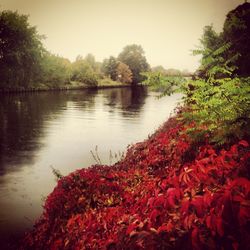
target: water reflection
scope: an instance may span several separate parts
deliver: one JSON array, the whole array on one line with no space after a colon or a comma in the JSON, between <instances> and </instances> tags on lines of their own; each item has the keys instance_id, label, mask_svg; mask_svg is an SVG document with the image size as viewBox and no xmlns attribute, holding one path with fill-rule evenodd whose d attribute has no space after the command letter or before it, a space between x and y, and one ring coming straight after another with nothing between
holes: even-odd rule
<instances>
[{"instance_id":1,"label":"water reflection","mask_svg":"<svg viewBox=\"0 0 250 250\"><path fill-rule=\"evenodd\" d=\"M67 107L67 102L80 102L82 109L87 108L88 109L94 106L94 98L98 91L86 91L88 90L80 92L70 92L65 95L65 93L50 93L46 92L40 93L31 93L0 96L0 175L4 174L7 166L7 171L17 171L18 169L15 165L29 164L33 164L34 160L35 152L41 148L43 144L40 138L44 136L44 123L48 120L56 120ZM82 100L84 95L84 102Z\"/></svg>"},{"instance_id":2,"label":"water reflection","mask_svg":"<svg viewBox=\"0 0 250 250\"><path fill-rule=\"evenodd\" d=\"M105 105L109 106L112 113L113 107L120 108L125 112L120 114L127 116L128 115L128 111L131 111L130 115L134 116L139 115L139 112L141 108L144 104L145 97L147 96L147 89L142 87L135 87L137 88L126 89L122 89L118 92L116 89L111 89L107 91L106 91L105 95L106 101Z\"/></svg>"},{"instance_id":3,"label":"water reflection","mask_svg":"<svg viewBox=\"0 0 250 250\"><path fill-rule=\"evenodd\" d=\"M163 122L173 109L179 96L166 97L158 100L153 92L148 93L145 88L122 88L118 89L89 90L79 91L31 93L0 96L0 220L0 243L6 240L10 235L31 227L34 221L41 213L43 201L41 199L53 190L55 183L50 166L60 170L62 174L67 174L78 168L83 168L95 163L90 153L98 144L98 153L103 163L109 164L110 149L113 153L125 150L128 144L144 139Z\"/></svg>"}]
</instances>

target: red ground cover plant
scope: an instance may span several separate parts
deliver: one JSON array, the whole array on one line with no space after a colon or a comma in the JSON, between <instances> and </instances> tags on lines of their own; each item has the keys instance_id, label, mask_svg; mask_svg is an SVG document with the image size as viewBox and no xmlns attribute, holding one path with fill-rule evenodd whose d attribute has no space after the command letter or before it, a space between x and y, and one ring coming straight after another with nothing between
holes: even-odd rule
<instances>
[{"instance_id":1,"label":"red ground cover plant","mask_svg":"<svg viewBox=\"0 0 250 250\"><path fill-rule=\"evenodd\" d=\"M249 179L250 149L248 140L241 140L232 145L226 146L222 149L214 147L207 142L193 144L186 132L187 128L176 117L170 119L152 136L144 142L135 144L128 149L125 159L112 166L104 166L96 165L86 169L77 170L69 175L60 179L55 189L48 197L45 203L43 215L35 225L33 231L27 234L22 241L20 249L113 249L245 249L249 249L250 225L250 183Z\"/></svg>"}]
</instances>

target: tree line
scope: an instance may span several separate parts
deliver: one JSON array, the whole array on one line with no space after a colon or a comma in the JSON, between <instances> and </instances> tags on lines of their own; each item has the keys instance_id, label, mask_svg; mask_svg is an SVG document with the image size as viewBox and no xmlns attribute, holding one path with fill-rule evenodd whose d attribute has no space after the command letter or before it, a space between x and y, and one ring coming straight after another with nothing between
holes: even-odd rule
<instances>
[{"instance_id":1,"label":"tree line","mask_svg":"<svg viewBox=\"0 0 250 250\"><path fill-rule=\"evenodd\" d=\"M21 15L16 12L8 11L2 11L0 14L0 87L4 88L37 86L41 85L52 86L56 87L74 82L82 83L93 86L97 85L99 80L105 78L127 84L131 83L136 84L141 81L140 72L149 70L149 66L141 46L135 44L126 46L117 58L113 57L106 59L102 62L97 62L91 53L84 57L80 55L76 57L76 60L72 63L67 59L53 54L45 49L42 43L44 36L39 35L36 28L29 24L27 15Z\"/></svg>"},{"instance_id":2,"label":"tree line","mask_svg":"<svg viewBox=\"0 0 250 250\"><path fill-rule=\"evenodd\" d=\"M9 11L2 11L0 14L0 89L9 88L48 87L58 87L66 85L83 84L92 86L96 86L103 79L111 83L114 81L126 84L136 85L146 78L140 73L148 71L160 71L166 75L187 74L187 71L182 72L175 69L165 69L161 66L151 68L145 56L144 50L140 45L134 44L125 46L117 57L111 56L105 59L101 62L96 61L94 55L89 54L84 57L80 55L76 57L75 61L71 63L68 59L54 54L45 49L42 42L46 38L38 34L37 29L29 24L27 15L21 15L17 12Z\"/></svg>"}]
</instances>

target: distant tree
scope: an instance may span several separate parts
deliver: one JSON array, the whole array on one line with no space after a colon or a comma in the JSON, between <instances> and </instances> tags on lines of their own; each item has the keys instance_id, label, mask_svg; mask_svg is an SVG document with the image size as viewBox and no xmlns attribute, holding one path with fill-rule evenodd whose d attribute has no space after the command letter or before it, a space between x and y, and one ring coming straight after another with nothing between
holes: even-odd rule
<instances>
[{"instance_id":1,"label":"distant tree","mask_svg":"<svg viewBox=\"0 0 250 250\"><path fill-rule=\"evenodd\" d=\"M129 66L129 67L132 72L133 76L132 83L135 84L142 82L143 78L144 80L146 78L140 74L143 72L145 72L149 70L149 64L148 64L142 48L140 45L132 44L134 45L127 45L119 55L118 58L118 60L124 63Z\"/></svg>"},{"instance_id":2,"label":"distant tree","mask_svg":"<svg viewBox=\"0 0 250 250\"><path fill-rule=\"evenodd\" d=\"M160 65L153 67L151 69L152 72L160 72L161 74L165 74L166 69L162 66Z\"/></svg>"},{"instance_id":3,"label":"distant tree","mask_svg":"<svg viewBox=\"0 0 250 250\"><path fill-rule=\"evenodd\" d=\"M6 87L12 87L19 86L27 87L31 82L40 70L40 63L42 58L45 51L43 47L41 42L42 36L38 35L35 27L31 27L28 22L28 16L24 15L20 15L16 12L8 11L0 12L0 84Z\"/></svg>"},{"instance_id":4,"label":"distant tree","mask_svg":"<svg viewBox=\"0 0 250 250\"><path fill-rule=\"evenodd\" d=\"M56 86L64 84L70 82L71 64L69 60L62 57L57 56L47 52L43 57L42 61L41 62L41 68L40 77L36 80L40 82L52 84L54 86Z\"/></svg>"},{"instance_id":5,"label":"distant tree","mask_svg":"<svg viewBox=\"0 0 250 250\"><path fill-rule=\"evenodd\" d=\"M100 74L100 63L96 62L94 55L93 55L89 53L84 59L91 67L96 74Z\"/></svg>"},{"instance_id":6,"label":"distant tree","mask_svg":"<svg viewBox=\"0 0 250 250\"><path fill-rule=\"evenodd\" d=\"M118 64L118 62L116 58L112 56L111 55L108 59L104 59L102 66L102 70L104 74L104 75L109 77L113 80L115 81L117 77L117 72L116 72Z\"/></svg>"},{"instance_id":7,"label":"distant tree","mask_svg":"<svg viewBox=\"0 0 250 250\"><path fill-rule=\"evenodd\" d=\"M71 80L76 81L77 81L90 85L97 85L98 81L98 76L94 71L90 64L80 56L79 55L76 59L76 60L72 65L72 73Z\"/></svg>"},{"instance_id":8,"label":"distant tree","mask_svg":"<svg viewBox=\"0 0 250 250\"><path fill-rule=\"evenodd\" d=\"M117 77L116 80L121 82L124 83L131 83L132 81L132 73L128 65L125 64L121 62L119 62L117 67L116 72Z\"/></svg>"},{"instance_id":9,"label":"distant tree","mask_svg":"<svg viewBox=\"0 0 250 250\"><path fill-rule=\"evenodd\" d=\"M96 63L94 55L93 55L89 53L89 54L86 55L84 59L93 69L95 67L95 63Z\"/></svg>"},{"instance_id":10,"label":"distant tree","mask_svg":"<svg viewBox=\"0 0 250 250\"><path fill-rule=\"evenodd\" d=\"M75 62L78 61L83 60L83 56L81 55L77 55L77 58L76 56Z\"/></svg>"},{"instance_id":11,"label":"distant tree","mask_svg":"<svg viewBox=\"0 0 250 250\"><path fill-rule=\"evenodd\" d=\"M171 76L178 76L182 75L182 72L180 70L172 68L165 69L163 66L159 65L159 66L154 67L150 70L153 72L157 72L162 74L160 75Z\"/></svg>"},{"instance_id":12,"label":"distant tree","mask_svg":"<svg viewBox=\"0 0 250 250\"><path fill-rule=\"evenodd\" d=\"M165 70L165 75L170 76L180 76L181 75L181 71L177 69L171 68Z\"/></svg>"},{"instance_id":13,"label":"distant tree","mask_svg":"<svg viewBox=\"0 0 250 250\"><path fill-rule=\"evenodd\" d=\"M190 76L192 76L192 74L188 69L184 69L183 71L182 69L181 75L185 77Z\"/></svg>"}]
</instances>

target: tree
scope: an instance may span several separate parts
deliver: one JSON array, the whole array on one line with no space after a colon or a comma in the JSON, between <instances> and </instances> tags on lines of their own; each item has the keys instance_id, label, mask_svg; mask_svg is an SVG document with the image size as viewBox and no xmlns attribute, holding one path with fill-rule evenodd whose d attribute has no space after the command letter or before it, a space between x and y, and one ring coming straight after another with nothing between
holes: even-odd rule
<instances>
[{"instance_id":1,"label":"tree","mask_svg":"<svg viewBox=\"0 0 250 250\"><path fill-rule=\"evenodd\" d=\"M88 55L84 58L85 62L87 62L91 67L96 74L100 74L100 63L96 62L94 55L93 55L89 53L90 54L86 54Z\"/></svg>"},{"instance_id":2,"label":"tree","mask_svg":"<svg viewBox=\"0 0 250 250\"><path fill-rule=\"evenodd\" d=\"M209 77L208 73L209 73L211 68L215 67L217 65L223 60L224 63L223 54L220 52L222 51L214 52L221 48L223 41L220 35L215 32L212 25L204 26L202 38L200 40L200 45L197 49L193 50L193 55L201 55L200 66L198 70L198 75L201 77L208 79ZM217 57L219 53L220 57ZM227 50L228 48L229 44L228 46L227 44Z\"/></svg>"},{"instance_id":3,"label":"tree","mask_svg":"<svg viewBox=\"0 0 250 250\"><path fill-rule=\"evenodd\" d=\"M124 63L129 66L129 67L132 72L133 76L132 83L135 84L142 82L143 78L144 80L146 78L140 74L143 72L145 72L149 70L149 63L148 65L145 55L144 57L144 52L141 46L139 45L134 44L132 45L127 45L119 55L118 58L118 60Z\"/></svg>"},{"instance_id":4,"label":"tree","mask_svg":"<svg viewBox=\"0 0 250 250\"><path fill-rule=\"evenodd\" d=\"M223 30L223 38L226 42L230 42L231 46L228 52L229 56L237 53L240 55L237 59L235 63L236 67L237 67L236 72L239 76L250 76L250 41L250 3L245 3L240 5L235 9L229 12L227 15Z\"/></svg>"},{"instance_id":5,"label":"tree","mask_svg":"<svg viewBox=\"0 0 250 250\"><path fill-rule=\"evenodd\" d=\"M187 69L183 69L181 73L182 76L185 77L191 77L193 73L191 72Z\"/></svg>"},{"instance_id":6,"label":"tree","mask_svg":"<svg viewBox=\"0 0 250 250\"><path fill-rule=\"evenodd\" d=\"M47 52L43 57L42 61L41 62L41 68L40 77L37 78L38 81L44 83L49 84L53 84L51 85L56 86L70 82L71 64L69 60L62 57L57 56Z\"/></svg>"},{"instance_id":7,"label":"tree","mask_svg":"<svg viewBox=\"0 0 250 250\"><path fill-rule=\"evenodd\" d=\"M180 76L181 75L181 71L177 69L171 68L165 70L165 74L168 76Z\"/></svg>"},{"instance_id":8,"label":"tree","mask_svg":"<svg viewBox=\"0 0 250 250\"><path fill-rule=\"evenodd\" d=\"M241 21L238 14L247 13L245 7L241 5L227 15L227 19L224 25L224 31L220 34L215 33L211 26L206 26L201 40L201 45L200 49L194 51L194 54L202 54L200 70L201 73L197 79L189 82L183 86L186 93L185 100L188 105L190 110L184 114L189 119L196 123L196 127L202 128L202 137L204 134L214 142L221 144L238 139L249 138L250 114L250 96L249 94L250 78L244 77L249 75L247 65L242 64L243 62L247 64L247 54L249 50L250 37L246 30L245 22ZM238 45L242 43L247 43L243 45L244 52ZM194 136L199 136L196 128Z\"/></svg>"},{"instance_id":9,"label":"tree","mask_svg":"<svg viewBox=\"0 0 250 250\"><path fill-rule=\"evenodd\" d=\"M73 63L72 68L72 75L71 79L74 81L78 81L86 84L95 86L98 82L98 76L94 71L90 64L80 56L77 56L76 61Z\"/></svg>"},{"instance_id":10,"label":"tree","mask_svg":"<svg viewBox=\"0 0 250 250\"><path fill-rule=\"evenodd\" d=\"M150 70L153 72L157 72L163 74L161 75L170 76L178 76L182 75L182 72L180 70L172 68L165 69L163 66L159 65L159 66L154 67Z\"/></svg>"},{"instance_id":11,"label":"tree","mask_svg":"<svg viewBox=\"0 0 250 250\"><path fill-rule=\"evenodd\" d=\"M114 81L116 80L117 76L117 72L116 72L118 64L118 62L116 58L112 56L111 55L108 59L104 59L102 66L102 70L104 74L105 75L109 77Z\"/></svg>"},{"instance_id":12,"label":"tree","mask_svg":"<svg viewBox=\"0 0 250 250\"><path fill-rule=\"evenodd\" d=\"M117 79L116 80L121 82L124 83L131 83L132 81L132 73L128 65L125 64L121 62L119 62L116 70Z\"/></svg>"},{"instance_id":13,"label":"tree","mask_svg":"<svg viewBox=\"0 0 250 250\"><path fill-rule=\"evenodd\" d=\"M151 70L153 72L158 72L162 74L165 74L166 70L162 65L157 65L159 66L152 67Z\"/></svg>"},{"instance_id":14,"label":"tree","mask_svg":"<svg viewBox=\"0 0 250 250\"><path fill-rule=\"evenodd\" d=\"M5 87L10 87L8 88L19 86L25 87L28 86L35 76L40 70L40 63L43 55L45 51L43 48L41 41L42 37L38 35L35 27L31 27L28 22L28 16L24 15L20 15L16 12L8 11L0 12L0 83Z\"/></svg>"}]
</instances>

